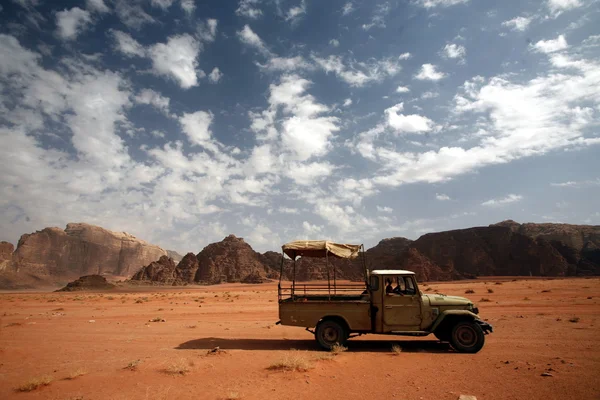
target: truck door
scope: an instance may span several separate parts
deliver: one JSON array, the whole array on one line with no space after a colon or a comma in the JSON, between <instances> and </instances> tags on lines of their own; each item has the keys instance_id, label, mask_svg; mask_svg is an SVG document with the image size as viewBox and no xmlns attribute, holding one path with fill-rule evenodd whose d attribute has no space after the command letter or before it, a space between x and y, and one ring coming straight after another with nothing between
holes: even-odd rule
<instances>
[{"instance_id":1,"label":"truck door","mask_svg":"<svg viewBox=\"0 0 600 400\"><path fill-rule=\"evenodd\" d=\"M391 280L392 289L383 290L383 312L384 332L397 331L415 331L420 330L421 322L421 300L412 276L385 277ZM386 288L389 282L386 282Z\"/></svg>"}]
</instances>

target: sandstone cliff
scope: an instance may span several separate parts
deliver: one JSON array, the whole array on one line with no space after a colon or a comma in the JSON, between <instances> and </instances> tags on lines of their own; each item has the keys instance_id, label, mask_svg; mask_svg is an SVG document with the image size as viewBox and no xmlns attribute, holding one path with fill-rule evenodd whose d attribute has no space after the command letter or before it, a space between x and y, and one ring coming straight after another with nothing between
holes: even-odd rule
<instances>
[{"instance_id":1,"label":"sandstone cliff","mask_svg":"<svg viewBox=\"0 0 600 400\"><path fill-rule=\"evenodd\" d=\"M0 272L10 268L12 260L12 253L14 252L14 248L13 244L8 242L2 241L0 244Z\"/></svg>"},{"instance_id":2,"label":"sandstone cliff","mask_svg":"<svg viewBox=\"0 0 600 400\"><path fill-rule=\"evenodd\" d=\"M142 266L158 259L167 253L162 248L148 243L124 232L113 232L96 226L80 223L69 223L65 230L58 228L46 228L41 231L21 236L17 248L12 255L11 268L13 272L24 275L30 275L42 278L49 277L56 280L94 274L128 276L135 272Z\"/></svg>"}]
</instances>

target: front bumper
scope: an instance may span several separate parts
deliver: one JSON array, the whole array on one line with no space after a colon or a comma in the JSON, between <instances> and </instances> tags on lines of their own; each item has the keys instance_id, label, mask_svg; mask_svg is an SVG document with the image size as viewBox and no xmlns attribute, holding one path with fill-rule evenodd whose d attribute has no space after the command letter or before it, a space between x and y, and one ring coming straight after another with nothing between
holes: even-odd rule
<instances>
[{"instance_id":1,"label":"front bumper","mask_svg":"<svg viewBox=\"0 0 600 400\"><path fill-rule=\"evenodd\" d=\"M480 320L476 320L476 322L482 329L485 335L493 332L493 328L492 325L484 321Z\"/></svg>"}]
</instances>

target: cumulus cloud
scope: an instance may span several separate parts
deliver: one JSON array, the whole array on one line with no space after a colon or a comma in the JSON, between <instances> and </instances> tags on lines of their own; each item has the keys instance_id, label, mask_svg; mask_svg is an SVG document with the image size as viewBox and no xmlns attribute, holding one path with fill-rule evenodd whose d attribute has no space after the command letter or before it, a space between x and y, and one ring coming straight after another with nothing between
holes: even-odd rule
<instances>
[{"instance_id":1,"label":"cumulus cloud","mask_svg":"<svg viewBox=\"0 0 600 400\"><path fill-rule=\"evenodd\" d=\"M110 10L106 5L103 0L86 0L86 8L92 11L103 13L109 12Z\"/></svg>"},{"instance_id":2,"label":"cumulus cloud","mask_svg":"<svg viewBox=\"0 0 600 400\"><path fill-rule=\"evenodd\" d=\"M263 15L262 11L257 7L261 0L240 0L238 7L236 10L236 15L245 17L253 19L257 19Z\"/></svg>"},{"instance_id":3,"label":"cumulus cloud","mask_svg":"<svg viewBox=\"0 0 600 400\"><path fill-rule=\"evenodd\" d=\"M116 30L111 31L111 32L116 42L116 49L125 55L130 57L135 56L144 57L146 54L146 52L142 45L134 39L128 34L124 32Z\"/></svg>"},{"instance_id":4,"label":"cumulus cloud","mask_svg":"<svg viewBox=\"0 0 600 400\"><path fill-rule=\"evenodd\" d=\"M459 4L464 4L468 2L470 0L417 0L417 4L423 7L428 8L432 8L440 6L441 7L447 7Z\"/></svg>"},{"instance_id":5,"label":"cumulus cloud","mask_svg":"<svg viewBox=\"0 0 600 400\"><path fill-rule=\"evenodd\" d=\"M212 133L210 129L214 116L211 112L202 111L198 111L193 113L184 113L182 117L180 117L179 121L191 144L194 145L198 145L212 148L212 146L207 146L207 144L211 143Z\"/></svg>"},{"instance_id":6,"label":"cumulus cloud","mask_svg":"<svg viewBox=\"0 0 600 400\"><path fill-rule=\"evenodd\" d=\"M514 194L510 194L507 196L502 198L492 199L488 200L480 204L483 206L490 207L500 206L504 205L521 201L523 198L523 196Z\"/></svg>"},{"instance_id":7,"label":"cumulus cloud","mask_svg":"<svg viewBox=\"0 0 600 400\"><path fill-rule=\"evenodd\" d=\"M223 75L220 71L218 67L215 67L208 76L210 82L213 83L218 83L222 77Z\"/></svg>"},{"instance_id":8,"label":"cumulus cloud","mask_svg":"<svg viewBox=\"0 0 600 400\"><path fill-rule=\"evenodd\" d=\"M525 31L529 26L533 19L529 17L525 17L519 16L514 18L513 19L502 22L502 26L508 27L516 31Z\"/></svg>"},{"instance_id":9,"label":"cumulus cloud","mask_svg":"<svg viewBox=\"0 0 600 400\"><path fill-rule=\"evenodd\" d=\"M534 44L533 47L536 51L544 53L551 53L566 49L568 45L564 35L560 35L555 39L545 40L541 40Z\"/></svg>"},{"instance_id":10,"label":"cumulus cloud","mask_svg":"<svg viewBox=\"0 0 600 400\"><path fill-rule=\"evenodd\" d=\"M401 71L401 67L397 59L391 57L378 60L371 60L368 62L359 62L352 60L345 63L342 57L333 55L323 58L313 55L312 58L318 67L322 69L327 73L332 72L342 80L352 87L361 87L373 82L379 82L388 77L392 77L396 75Z\"/></svg>"},{"instance_id":11,"label":"cumulus cloud","mask_svg":"<svg viewBox=\"0 0 600 400\"><path fill-rule=\"evenodd\" d=\"M340 44L339 40L335 39L331 39L328 43L334 47L338 47Z\"/></svg>"},{"instance_id":12,"label":"cumulus cloud","mask_svg":"<svg viewBox=\"0 0 600 400\"><path fill-rule=\"evenodd\" d=\"M289 9L285 17L286 21L290 21L293 23L298 21L302 16L302 15L306 14L306 5L305 0L301 0L300 4Z\"/></svg>"},{"instance_id":13,"label":"cumulus cloud","mask_svg":"<svg viewBox=\"0 0 600 400\"><path fill-rule=\"evenodd\" d=\"M466 54L466 50L464 46L455 44L448 44L444 47L443 51L443 55L447 58L458 59L462 59L464 58Z\"/></svg>"},{"instance_id":14,"label":"cumulus cloud","mask_svg":"<svg viewBox=\"0 0 600 400\"><path fill-rule=\"evenodd\" d=\"M151 2L150 2L152 6L160 8L164 10L166 10L171 6L174 1L175 0L151 0Z\"/></svg>"},{"instance_id":15,"label":"cumulus cloud","mask_svg":"<svg viewBox=\"0 0 600 400\"><path fill-rule=\"evenodd\" d=\"M551 12L556 15L568 10L583 6L580 0L548 0L547 5Z\"/></svg>"},{"instance_id":16,"label":"cumulus cloud","mask_svg":"<svg viewBox=\"0 0 600 400\"><path fill-rule=\"evenodd\" d=\"M436 193L436 199L440 201L448 201L452 199L447 195L445 194L442 194Z\"/></svg>"},{"instance_id":17,"label":"cumulus cloud","mask_svg":"<svg viewBox=\"0 0 600 400\"><path fill-rule=\"evenodd\" d=\"M245 25L242 30L237 32L238 37L242 43L256 49L261 53L270 57L271 53L262 40L249 26L250 25Z\"/></svg>"},{"instance_id":18,"label":"cumulus cloud","mask_svg":"<svg viewBox=\"0 0 600 400\"><path fill-rule=\"evenodd\" d=\"M135 96L136 103L140 104L151 105L164 113L168 115L169 111L170 99L151 89L143 89L139 94Z\"/></svg>"},{"instance_id":19,"label":"cumulus cloud","mask_svg":"<svg viewBox=\"0 0 600 400\"><path fill-rule=\"evenodd\" d=\"M429 80L436 81L442 79L446 76L443 72L437 71L437 66L430 64L423 64L419 72L415 77L416 79L421 80Z\"/></svg>"},{"instance_id":20,"label":"cumulus cloud","mask_svg":"<svg viewBox=\"0 0 600 400\"><path fill-rule=\"evenodd\" d=\"M145 24L157 23L155 19L147 13L144 10L140 4L130 0L116 0L115 5L115 10L117 15L121 21L130 28L138 30Z\"/></svg>"},{"instance_id":21,"label":"cumulus cloud","mask_svg":"<svg viewBox=\"0 0 600 400\"><path fill-rule=\"evenodd\" d=\"M410 91L411 90L407 87L403 86L398 86L396 90L397 93L406 93Z\"/></svg>"},{"instance_id":22,"label":"cumulus cloud","mask_svg":"<svg viewBox=\"0 0 600 400\"><path fill-rule=\"evenodd\" d=\"M92 20L90 13L77 7L71 9L58 12L56 14L57 33L62 39L69 40L73 40L91 24Z\"/></svg>"},{"instance_id":23,"label":"cumulus cloud","mask_svg":"<svg viewBox=\"0 0 600 400\"><path fill-rule=\"evenodd\" d=\"M351 98L348 98L344 100L343 105L344 107L348 107L348 106L352 105L353 102Z\"/></svg>"},{"instance_id":24,"label":"cumulus cloud","mask_svg":"<svg viewBox=\"0 0 600 400\"><path fill-rule=\"evenodd\" d=\"M189 16L191 16L194 12L196 7L195 2L195 0L180 0L180 6L183 11Z\"/></svg>"},{"instance_id":25,"label":"cumulus cloud","mask_svg":"<svg viewBox=\"0 0 600 400\"><path fill-rule=\"evenodd\" d=\"M385 113L387 117L387 124L397 132L402 133L424 133L432 130L434 123L429 118L413 114L409 115L399 114L404 109L403 102L396 105L385 110Z\"/></svg>"},{"instance_id":26,"label":"cumulus cloud","mask_svg":"<svg viewBox=\"0 0 600 400\"><path fill-rule=\"evenodd\" d=\"M342 15L345 16L351 13L355 10L354 6L352 2L348 2L346 3L345 3L342 9Z\"/></svg>"},{"instance_id":27,"label":"cumulus cloud","mask_svg":"<svg viewBox=\"0 0 600 400\"><path fill-rule=\"evenodd\" d=\"M376 206L377 210L377 211L385 213L392 213L393 211L394 210L390 207L384 206Z\"/></svg>"},{"instance_id":28,"label":"cumulus cloud","mask_svg":"<svg viewBox=\"0 0 600 400\"><path fill-rule=\"evenodd\" d=\"M209 18L205 22L201 22L198 27L198 35L203 41L208 42L213 42L216 38L218 22L216 19Z\"/></svg>"},{"instance_id":29,"label":"cumulus cloud","mask_svg":"<svg viewBox=\"0 0 600 400\"><path fill-rule=\"evenodd\" d=\"M158 75L163 75L174 79L183 89L187 89L198 84L198 77L205 76L202 71L197 70L198 64L197 58L201 49L200 43L190 35L186 34L182 35L174 36L169 37L166 43L159 43L152 46L148 49L148 54L152 60L153 66L153 71Z\"/></svg>"}]
</instances>

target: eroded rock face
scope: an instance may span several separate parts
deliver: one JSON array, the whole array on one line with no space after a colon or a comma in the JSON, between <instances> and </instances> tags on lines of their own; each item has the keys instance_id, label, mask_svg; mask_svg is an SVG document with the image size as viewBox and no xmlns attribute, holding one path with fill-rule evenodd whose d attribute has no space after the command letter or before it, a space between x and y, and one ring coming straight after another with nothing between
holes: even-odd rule
<instances>
[{"instance_id":1,"label":"eroded rock face","mask_svg":"<svg viewBox=\"0 0 600 400\"><path fill-rule=\"evenodd\" d=\"M182 260L184 256L173 250L166 250L167 254L168 257L173 259L174 261L174 262L178 263Z\"/></svg>"},{"instance_id":2,"label":"eroded rock face","mask_svg":"<svg viewBox=\"0 0 600 400\"><path fill-rule=\"evenodd\" d=\"M114 289L116 286L108 282L104 277L97 275L89 275L87 276L83 276L76 280L67 284L64 288L57 290L57 292L68 291L84 291L107 290Z\"/></svg>"},{"instance_id":3,"label":"eroded rock face","mask_svg":"<svg viewBox=\"0 0 600 400\"><path fill-rule=\"evenodd\" d=\"M194 253L187 253L179 263L175 270L175 284L181 285L184 284L193 283L199 266L198 259Z\"/></svg>"},{"instance_id":4,"label":"eroded rock face","mask_svg":"<svg viewBox=\"0 0 600 400\"><path fill-rule=\"evenodd\" d=\"M14 245L8 242L2 241L0 244L0 271L2 271L10 269L12 265L12 257L14 250Z\"/></svg>"},{"instance_id":5,"label":"eroded rock face","mask_svg":"<svg viewBox=\"0 0 600 400\"><path fill-rule=\"evenodd\" d=\"M132 276L131 280L138 281L155 282L163 284L173 284L176 279L176 264L172 259L165 255L157 261L155 261L142 268Z\"/></svg>"},{"instance_id":6,"label":"eroded rock face","mask_svg":"<svg viewBox=\"0 0 600 400\"><path fill-rule=\"evenodd\" d=\"M223 281L230 282L239 282L247 276L254 273L265 276L268 269L261 260L260 254L255 252L242 238L238 238L234 235L228 235L223 241L206 246L197 256L199 264L195 279L196 282L219 283Z\"/></svg>"},{"instance_id":7,"label":"eroded rock face","mask_svg":"<svg viewBox=\"0 0 600 400\"><path fill-rule=\"evenodd\" d=\"M166 255L166 251L159 247L148 243L124 232L113 232L96 226L80 223L69 223L65 230L58 228L47 228L31 234L26 234L21 237L13 257L13 263L17 272L40 276L51 276L55 278L61 278L95 274L106 274L124 276L129 276L143 266Z\"/></svg>"}]
</instances>

